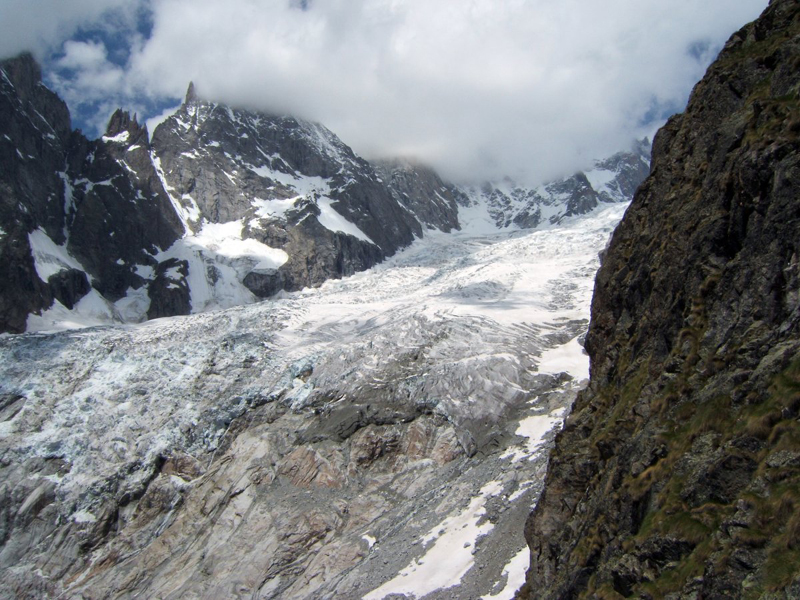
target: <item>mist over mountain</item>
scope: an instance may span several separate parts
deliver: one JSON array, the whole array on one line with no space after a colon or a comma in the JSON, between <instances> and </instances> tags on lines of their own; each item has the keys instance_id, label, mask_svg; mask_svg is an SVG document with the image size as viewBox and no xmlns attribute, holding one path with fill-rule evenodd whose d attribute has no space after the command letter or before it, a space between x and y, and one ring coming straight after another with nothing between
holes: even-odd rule
<instances>
[{"instance_id":1,"label":"mist over mountain","mask_svg":"<svg viewBox=\"0 0 800 600\"><path fill-rule=\"evenodd\" d=\"M361 156L370 159L414 158L432 167L446 180L476 184L509 176L527 188L590 168L594 160L627 148L634 139L649 138L668 116L683 109L691 89L734 30L758 15L768 0L708 0L702 3L679 1L669 5L631 0L613 0L600 4L569 0L556 4L549 1L438 0L376 0L361 2L275 0L263 6L250 0L230 0L224 5L208 0L77 0L73 2L6 0L0 7L0 59L29 50L44 67L45 82L69 104L75 123L89 138L102 137L110 115L120 107L144 121L181 102L189 81L194 81L201 96L226 105L322 122Z\"/></svg>"}]
</instances>

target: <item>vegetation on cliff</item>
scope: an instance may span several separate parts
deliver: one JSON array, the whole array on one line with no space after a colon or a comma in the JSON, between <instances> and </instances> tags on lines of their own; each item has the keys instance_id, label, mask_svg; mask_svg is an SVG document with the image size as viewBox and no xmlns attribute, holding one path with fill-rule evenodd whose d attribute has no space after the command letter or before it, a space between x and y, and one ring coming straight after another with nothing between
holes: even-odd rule
<instances>
[{"instance_id":1,"label":"vegetation on cliff","mask_svg":"<svg viewBox=\"0 0 800 600\"><path fill-rule=\"evenodd\" d=\"M551 598L599 597L682 598L800 598L800 290L798 286L800 231L800 6L796 0L773 0L758 20L734 34L693 93L685 113L672 118L655 138L651 175L640 188L607 251L597 279L586 346L591 358L591 382L578 400L557 441L543 497L525 528L531 551L531 565L522 597Z\"/></svg>"}]
</instances>

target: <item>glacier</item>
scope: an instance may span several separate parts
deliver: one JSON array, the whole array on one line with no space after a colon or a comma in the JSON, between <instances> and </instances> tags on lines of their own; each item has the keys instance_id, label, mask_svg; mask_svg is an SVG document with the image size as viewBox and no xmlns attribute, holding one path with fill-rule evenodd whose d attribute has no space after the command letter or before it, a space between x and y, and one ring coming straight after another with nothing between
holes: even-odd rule
<instances>
[{"instance_id":1,"label":"glacier","mask_svg":"<svg viewBox=\"0 0 800 600\"><path fill-rule=\"evenodd\" d=\"M260 302L186 316L67 329L57 313L36 332L0 336L0 446L2 453L0 584L4 590L67 597L132 597L383 598L395 593L410 598L472 597L510 598L522 581L527 560L522 526L540 491L550 443L589 370L580 342L587 327L594 275L601 253L627 205L602 203L588 214L543 223L535 229L497 228L488 205L478 199L460 209L461 232L429 231L406 249L367 271Z\"/></svg>"}]
</instances>

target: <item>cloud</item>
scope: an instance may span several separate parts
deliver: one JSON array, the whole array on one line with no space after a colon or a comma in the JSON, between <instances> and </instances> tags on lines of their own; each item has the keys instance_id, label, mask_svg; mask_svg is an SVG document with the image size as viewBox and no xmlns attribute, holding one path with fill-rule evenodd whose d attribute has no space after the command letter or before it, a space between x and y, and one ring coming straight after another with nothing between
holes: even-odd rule
<instances>
[{"instance_id":1,"label":"cloud","mask_svg":"<svg viewBox=\"0 0 800 600\"><path fill-rule=\"evenodd\" d=\"M93 94L100 92L119 89L125 77L125 72L121 67L112 63L108 59L106 47L102 43L94 42L70 41L64 44L64 56L55 63L60 69L74 71L74 77L69 83L75 87Z\"/></svg>"},{"instance_id":2,"label":"cloud","mask_svg":"<svg viewBox=\"0 0 800 600\"><path fill-rule=\"evenodd\" d=\"M149 132L152 133L159 124L171 116L180 108L180 104L173 106L168 106L159 113L154 116L147 118L145 122Z\"/></svg>"},{"instance_id":3,"label":"cloud","mask_svg":"<svg viewBox=\"0 0 800 600\"><path fill-rule=\"evenodd\" d=\"M126 71L109 60L106 46L100 42L68 40L63 47L63 56L53 62L48 80L72 109L76 117L91 129L91 132L103 132L109 116L119 104L130 102L125 90Z\"/></svg>"},{"instance_id":4,"label":"cloud","mask_svg":"<svg viewBox=\"0 0 800 600\"><path fill-rule=\"evenodd\" d=\"M85 89L84 99L101 93L106 76L108 96L167 99L181 98L191 79L202 97L276 113L291 113L324 123L363 156L414 155L454 179L511 176L521 180L540 180L571 172L598 157L622 148L671 109L684 107L689 91L728 36L766 7L766 0L675 0L669 3L652 0L558 0L227 0L153 0L148 6L152 29L130 48L121 79L115 80L117 72L97 61L96 47L66 48L63 61L85 60L87 76L74 89Z\"/></svg>"},{"instance_id":5,"label":"cloud","mask_svg":"<svg viewBox=\"0 0 800 600\"><path fill-rule=\"evenodd\" d=\"M128 17L144 5L143 1L113 0L3 0L0 4L0 57L10 57L25 51L31 52L41 60L56 46L60 45L81 27L91 23L99 23L107 19L118 20L123 17Z\"/></svg>"}]
</instances>

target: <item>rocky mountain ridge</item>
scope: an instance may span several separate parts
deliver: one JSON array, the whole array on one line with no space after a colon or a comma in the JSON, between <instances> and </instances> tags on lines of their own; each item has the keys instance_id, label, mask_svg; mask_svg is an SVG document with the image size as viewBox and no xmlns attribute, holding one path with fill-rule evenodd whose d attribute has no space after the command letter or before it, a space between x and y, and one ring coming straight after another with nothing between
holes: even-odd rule
<instances>
[{"instance_id":1,"label":"rocky mountain ridge","mask_svg":"<svg viewBox=\"0 0 800 600\"><path fill-rule=\"evenodd\" d=\"M61 321L96 323L130 322L246 304L284 290L293 291L369 268L432 230L457 231L465 209L482 214L491 227L535 227L595 209L599 202L624 201L634 180L643 178L647 170L646 152L624 153L594 169L602 175L590 184L583 174L533 190L488 184L478 192L446 183L424 166L397 162L367 163L323 126L293 118L235 109L200 99L191 84L182 106L151 133L123 110L115 112L102 139L91 141L71 129L68 112L62 101L42 84L40 70L28 54L2 62L0 121L2 172L0 256L6 285L0 293L0 332L47 328Z\"/></svg>"},{"instance_id":2,"label":"rocky mountain ridge","mask_svg":"<svg viewBox=\"0 0 800 600\"><path fill-rule=\"evenodd\" d=\"M760 18L733 35L693 92L685 112L671 118L654 139L651 176L640 187L606 251L597 277L586 347L591 359L591 379L556 441L543 494L526 527L531 564L521 598L552 599L579 598L736 598L787 599L800 597L800 275L798 264L800 213L800 4L795 0L772 0Z\"/></svg>"},{"instance_id":3,"label":"rocky mountain ridge","mask_svg":"<svg viewBox=\"0 0 800 600\"><path fill-rule=\"evenodd\" d=\"M517 185L510 177L500 182L487 182L478 187L468 187L465 192L471 203L484 204L498 228L514 226L522 228L530 228L558 224L567 218L589 213L602 203L628 202L639 185L650 173L650 141L645 139L635 142L631 149L617 153L605 159L595 161L593 168L534 188Z\"/></svg>"}]
</instances>

